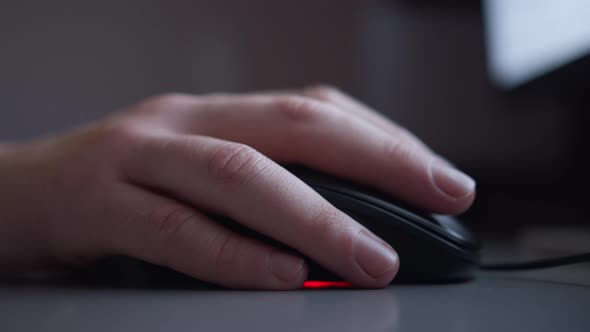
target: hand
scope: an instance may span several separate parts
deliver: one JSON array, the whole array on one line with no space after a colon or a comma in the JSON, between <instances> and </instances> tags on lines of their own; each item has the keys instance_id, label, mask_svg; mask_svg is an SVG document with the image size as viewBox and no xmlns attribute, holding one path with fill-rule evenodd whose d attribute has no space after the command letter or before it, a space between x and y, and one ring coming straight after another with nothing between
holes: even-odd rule
<instances>
[{"instance_id":1,"label":"hand","mask_svg":"<svg viewBox=\"0 0 590 332\"><path fill-rule=\"evenodd\" d=\"M370 185L420 207L442 213L459 213L468 208L474 199L475 185L471 179L438 157L414 136L351 98L329 87L314 87L302 91L239 95L223 94L199 96L170 94L151 98L98 122L62 135L33 142L3 146L0 155L0 266L15 273L55 266L83 264L107 255L127 255L168 267L208 282L239 288L289 289L300 287L308 274L305 261L297 255L231 232L207 217L206 213L221 214L283 243L361 287L383 287L395 277L399 263L395 251L366 229L330 204L276 162L301 164Z\"/></svg>"}]
</instances>

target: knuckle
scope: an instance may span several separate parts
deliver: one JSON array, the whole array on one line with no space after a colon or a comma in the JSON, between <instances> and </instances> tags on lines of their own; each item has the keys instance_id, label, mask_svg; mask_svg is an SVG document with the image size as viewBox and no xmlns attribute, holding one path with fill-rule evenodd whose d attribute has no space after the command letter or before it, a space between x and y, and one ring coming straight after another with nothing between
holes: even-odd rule
<instances>
[{"instance_id":1,"label":"knuckle","mask_svg":"<svg viewBox=\"0 0 590 332\"><path fill-rule=\"evenodd\" d=\"M163 205L155 208L152 213L150 220L151 225L150 226L155 234L156 242L161 243L153 248L161 248L153 253L154 257L159 257L158 261L159 261L165 265L169 265L169 262L176 259L170 256L175 251L166 249L172 246L181 238L180 234L185 225L191 221L195 220L196 216L192 211L181 206L177 206L173 205Z\"/></svg>"},{"instance_id":2,"label":"knuckle","mask_svg":"<svg viewBox=\"0 0 590 332\"><path fill-rule=\"evenodd\" d=\"M168 92L170 93L165 93L154 96L147 99L146 101L148 104L164 106L171 106L183 103L192 98L188 95L174 92Z\"/></svg>"},{"instance_id":3,"label":"knuckle","mask_svg":"<svg viewBox=\"0 0 590 332\"><path fill-rule=\"evenodd\" d=\"M321 234L331 234L335 232L340 232L344 230L348 227L344 221L344 218L342 218L342 212L333 207L329 206L318 207L316 212L311 216L310 221L311 225L316 229L313 230Z\"/></svg>"},{"instance_id":4,"label":"knuckle","mask_svg":"<svg viewBox=\"0 0 590 332\"><path fill-rule=\"evenodd\" d=\"M410 144L404 139L400 137L396 137L385 145L384 156L390 160L394 162L398 162L402 160L407 160L412 156L413 152Z\"/></svg>"},{"instance_id":5,"label":"knuckle","mask_svg":"<svg viewBox=\"0 0 590 332\"><path fill-rule=\"evenodd\" d=\"M197 216L191 211L181 206L169 205L164 205L154 209L152 213L151 220L159 236L166 239L172 237L180 231L184 225L192 220Z\"/></svg>"},{"instance_id":6,"label":"knuckle","mask_svg":"<svg viewBox=\"0 0 590 332\"><path fill-rule=\"evenodd\" d=\"M162 111L166 111L171 109L175 109L179 108L196 101L197 97L187 94L180 93L174 92L170 92L153 96L146 99L138 103L138 104L131 108L132 111L141 112L146 112L148 113Z\"/></svg>"},{"instance_id":7,"label":"knuckle","mask_svg":"<svg viewBox=\"0 0 590 332\"><path fill-rule=\"evenodd\" d=\"M327 84L319 84L307 88L304 90L306 94L310 95L318 99L326 101L331 101L343 93L337 87Z\"/></svg>"},{"instance_id":8,"label":"knuckle","mask_svg":"<svg viewBox=\"0 0 590 332\"><path fill-rule=\"evenodd\" d=\"M130 122L123 119L119 120L117 118L117 121L113 121L104 125L100 130L100 135L103 141L107 146L114 147L127 146L136 143L141 137L138 130Z\"/></svg>"},{"instance_id":9,"label":"knuckle","mask_svg":"<svg viewBox=\"0 0 590 332\"><path fill-rule=\"evenodd\" d=\"M416 135L404 127L397 124L391 121L391 124L393 129L391 135L397 142L389 143L390 145L387 149L390 153L390 155L395 155L395 150L401 155L406 157L411 153L416 153L419 151L426 152L430 152L430 148ZM396 147L393 145L401 145Z\"/></svg>"},{"instance_id":10,"label":"knuckle","mask_svg":"<svg viewBox=\"0 0 590 332\"><path fill-rule=\"evenodd\" d=\"M289 119L292 120L304 122L316 122L322 117L326 110L326 107L319 102L310 98L292 95L280 96L276 98L275 103L276 109Z\"/></svg>"},{"instance_id":11,"label":"knuckle","mask_svg":"<svg viewBox=\"0 0 590 332\"><path fill-rule=\"evenodd\" d=\"M338 244L343 251L343 254L350 256L353 254L352 250L354 246L354 241L358 234L363 228L351 219L346 217L346 214L335 208L329 206L324 208L320 208L316 214L311 218L314 229L313 232L320 235L325 238L329 238L338 239Z\"/></svg>"},{"instance_id":12,"label":"knuckle","mask_svg":"<svg viewBox=\"0 0 590 332\"><path fill-rule=\"evenodd\" d=\"M235 262L238 258L240 244L242 240L235 236L230 232L226 230L220 230L213 240L210 247L212 252L213 262L214 267L219 270L224 270L229 266L233 266Z\"/></svg>"},{"instance_id":13,"label":"knuckle","mask_svg":"<svg viewBox=\"0 0 590 332\"><path fill-rule=\"evenodd\" d=\"M395 132L396 130L396 135L402 139L406 140L407 143L420 142L421 142L419 138L413 133L407 129L403 127L396 124L394 124Z\"/></svg>"},{"instance_id":14,"label":"knuckle","mask_svg":"<svg viewBox=\"0 0 590 332\"><path fill-rule=\"evenodd\" d=\"M133 126L123 119L114 119L101 122L93 126L87 131L73 133L70 137L73 147L77 149L81 146L85 147L85 153L80 153L76 151L70 151L76 153L68 153L65 161L70 171L76 170L75 174L86 174L95 178L105 175L112 176L120 175L121 169L127 157L138 144L142 137Z\"/></svg>"},{"instance_id":15,"label":"knuckle","mask_svg":"<svg viewBox=\"0 0 590 332\"><path fill-rule=\"evenodd\" d=\"M145 166L143 161L149 158L155 151L171 149L172 144L170 140L157 134L151 127L142 127L140 124L137 129L132 126L129 128L122 127L116 136L120 135L121 139L112 141L109 145L122 150L121 157L121 165L120 169L122 178L130 180L135 178L139 169Z\"/></svg>"},{"instance_id":16,"label":"knuckle","mask_svg":"<svg viewBox=\"0 0 590 332\"><path fill-rule=\"evenodd\" d=\"M410 137L414 138L415 136L414 134L407 129L406 128L394 123L393 126L398 135L402 136L403 137Z\"/></svg>"},{"instance_id":17,"label":"knuckle","mask_svg":"<svg viewBox=\"0 0 590 332\"><path fill-rule=\"evenodd\" d=\"M126 225L124 227L128 232L133 230L133 232L142 234L145 239L144 243L141 247L149 253L147 254L159 262L166 265L175 258L170 256L175 250L169 250L179 239L184 225L197 219L197 213L180 205L172 203L161 203L151 207L131 212L125 220ZM119 248L127 248L126 250L122 249L120 250L132 255L137 253L138 248L130 249L128 243L118 243Z\"/></svg>"},{"instance_id":18,"label":"knuckle","mask_svg":"<svg viewBox=\"0 0 590 332\"><path fill-rule=\"evenodd\" d=\"M209 156L208 165L209 172L212 177L226 183L242 184L255 176L269 166L268 159L253 148L243 144L233 143L227 143L222 145Z\"/></svg>"}]
</instances>

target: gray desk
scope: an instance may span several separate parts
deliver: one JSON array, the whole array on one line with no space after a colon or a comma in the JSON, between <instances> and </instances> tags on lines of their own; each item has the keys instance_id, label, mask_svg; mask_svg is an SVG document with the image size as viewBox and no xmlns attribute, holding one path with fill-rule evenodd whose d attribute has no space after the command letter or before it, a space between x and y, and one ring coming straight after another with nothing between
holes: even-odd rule
<instances>
[{"instance_id":1,"label":"gray desk","mask_svg":"<svg viewBox=\"0 0 590 332\"><path fill-rule=\"evenodd\" d=\"M308 290L285 292L236 291L208 289L165 289L129 288L125 289L52 286L0 286L0 331L233 331L500 331L585 331L590 331L590 279L564 282L558 279L563 276L585 273L581 269L569 268L563 274L552 272L543 277L543 272L530 275L483 274L475 281L463 284L416 286L393 286L380 290Z\"/></svg>"}]
</instances>

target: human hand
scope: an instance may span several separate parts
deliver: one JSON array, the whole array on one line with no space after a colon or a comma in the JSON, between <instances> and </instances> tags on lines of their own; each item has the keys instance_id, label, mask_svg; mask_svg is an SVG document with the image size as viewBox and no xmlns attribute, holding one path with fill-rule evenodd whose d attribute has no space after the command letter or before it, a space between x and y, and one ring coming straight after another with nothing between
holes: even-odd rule
<instances>
[{"instance_id":1,"label":"human hand","mask_svg":"<svg viewBox=\"0 0 590 332\"><path fill-rule=\"evenodd\" d=\"M171 94L151 98L98 122L61 135L28 143L6 145L0 151L0 265L16 273L50 266L83 264L108 255L126 255L168 267L202 280L225 286L239 288L291 289L300 287L307 276L307 266L299 252L360 287L382 287L390 282L398 270L399 260L394 250L362 226L334 207L276 162L303 165L369 185L424 209L442 213L459 213L470 207L475 195L475 183L435 154L410 133L339 91L328 87L315 87L299 91L252 94L220 94L199 96ZM209 213L227 216L243 225L295 249L298 253L288 252L234 233L208 218Z\"/></svg>"}]
</instances>

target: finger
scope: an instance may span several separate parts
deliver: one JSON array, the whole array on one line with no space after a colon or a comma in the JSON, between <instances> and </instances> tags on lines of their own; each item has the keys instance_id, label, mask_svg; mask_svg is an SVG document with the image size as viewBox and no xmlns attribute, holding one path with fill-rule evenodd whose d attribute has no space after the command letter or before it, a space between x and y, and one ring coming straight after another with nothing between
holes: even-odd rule
<instances>
[{"instance_id":1,"label":"finger","mask_svg":"<svg viewBox=\"0 0 590 332\"><path fill-rule=\"evenodd\" d=\"M318 85L302 89L300 92L301 95L316 99L336 106L355 115L394 136L404 138L409 144L413 144L432 153L431 149L412 133L395 123L391 120L380 113L373 110L363 103L334 87L325 85Z\"/></svg>"},{"instance_id":2,"label":"finger","mask_svg":"<svg viewBox=\"0 0 590 332\"><path fill-rule=\"evenodd\" d=\"M114 231L110 242L115 251L159 265L168 267L201 280L231 288L282 289L295 289L301 287L307 275L307 267L302 258L249 238L234 233L188 206L178 202L130 185L116 191L119 195L113 200L114 210L126 212L111 227Z\"/></svg>"},{"instance_id":3,"label":"finger","mask_svg":"<svg viewBox=\"0 0 590 332\"><path fill-rule=\"evenodd\" d=\"M318 194L290 173L258 152L247 146L207 137L170 135L148 139L142 149L129 157L125 169L128 178L137 183L169 193L182 200L209 211L229 217L247 227L285 244L317 262L328 269L361 287L381 287L389 283L397 272L398 260L394 250L342 212L333 207Z\"/></svg>"},{"instance_id":4,"label":"finger","mask_svg":"<svg viewBox=\"0 0 590 332\"><path fill-rule=\"evenodd\" d=\"M380 113L376 112L366 105L358 100L342 92L338 88L328 85L318 85L296 90L285 90L265 91L260 94L265 94L278 96L299 95L315 99L333 105L346 112L373 125L377 128L391 135L405 139L410 144L414 144L419 148L423 149L428 152L433 153L431 149L416 136L405 128L398 125L394 122Z\"/></svg>"},{"instance_id":5,"label":"finger","mask_svg":"<svg viewBox=\"0 0 590 332\"><path fill-rule=\"evenodd\" d=\"M331 105L308 98L296 96L256 96L237 98L221 98L206 109L192 114L187 122L191 124L189 131L247 144L254 147L273 159L287 163L299 163L362 183L373 187L416 206L439 213L459 213L470 207L475 195L475 183L472 179L423 149L419 149L403 137L397 137L376 129L373 125L350 116Z\"/></svg>"}]
</instances>

